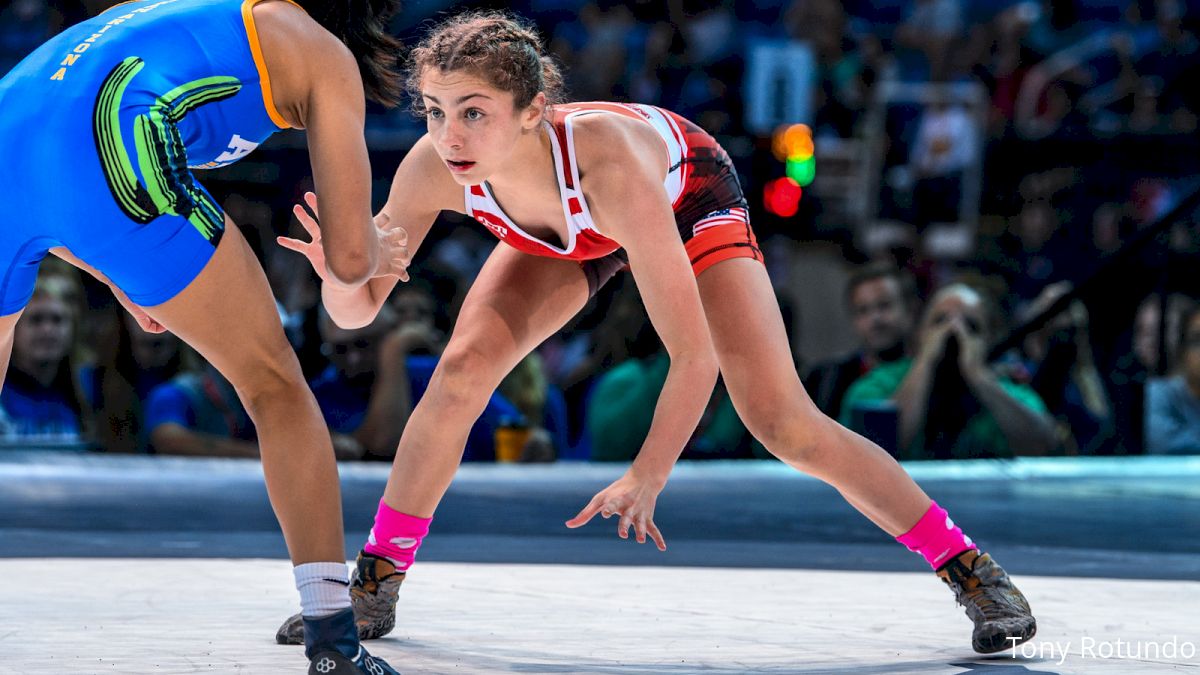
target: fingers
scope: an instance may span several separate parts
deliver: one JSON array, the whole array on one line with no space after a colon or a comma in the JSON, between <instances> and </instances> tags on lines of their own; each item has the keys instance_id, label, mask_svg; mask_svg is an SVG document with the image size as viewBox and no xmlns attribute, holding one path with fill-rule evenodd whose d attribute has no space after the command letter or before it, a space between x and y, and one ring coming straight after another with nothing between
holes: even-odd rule
<instances>
[{"instance_id":1,"label":"fingers","mask_svg":"<svg viewBox=\"0 0 1200 675\"><path fill-rule=\"evenodd\" d=\"M565 523L567 527L574 529L583 526L598 514L606 519L619 515L617 526L617 535L623 539L629 539L629 529L634 529L634 537L637 542L643 544L648 540L652 540L660 551L666 551L665 541L652 519L652 515L635 514L635 509L624 509L618 504L607 502L598 495L573 518Z\"/></svg>"},{"instance_id":2,"label":"fingers","mask_svg":"<svg viewBox=\"0 0 1200 675\"><path fill-rule=\"evenodd\" d=\"M665 541L657 527L653 521L647 521L647 530L650 536L660 551L666 551L666 546Z\"/></svg>"},{"instance_id":3,"label":"fingers","mask_svg":"<svg viewBox=\"0 0 1200 675\"><path fill-rule=\"evenodd\" d=\"M391 258L402 263L406 268L413 260L413 255L408 249L408 233L403 231L403 229L391 229L391 231L383 231L380 235L389 251Z\"/></svg>"},{"instance_id":4,"label":"fingers","mask_svg":"<svg viewBox=\"0 0 1200 675\"><path fill-rule=\"evenodd\" d=\"M320 230L317 220L306 211L302 205L297 204L293 206L293 214L313 240L314 242L320 239Z\"/></svg>"},{"instance_id":5,"label":"fingers","mask_svg":"<svg viewBox=\"0 0 1200 675\"><path fill-rule=\"evenodd\" d=\"M411 253L407 246L407 232L402 228L395 228L391 229L381 229L381 238L387 250L391 261L386 271L404 281L410 280L407 269L411 261ZM386 219L386 213L376 217L377 225L381 219Z\"/></svg>"},{"instance_id":6,"label":"fingers","mask_svg":"<svg viewBox=\"0 0 1200 675\"><path fill-rule=\"evenodd\" d=\"M390 216L384 212L380 212L375 217L374 221L376 225L380 230L389 231L395 231L402 232L405 238L407 238L407 232L399 221L393 221Z\"/></svg>"},{"instance_id":7,"label":"fingers","mask_svg":"<svg viewBox=\"0 0 1200 675\"><path fill-rule=\"evenodd\" d=\"M647 533L646 522L644 518L639 518L633 521L635 540L640 544L644 544L646 541Z\"/></svg>"},{"instance_id":8,"label":"fingers","mask_svg":"<svg viewBox=\"0 0 1200 675\"><path fill-rule=\"evenodd\" d=\"M577 528L582 526L589 522L600 510L602 502L600 495L596 495L574 518L566 521L565 525L569 528Z\"/></svg>"},{"instance_id":9,"label":"fingers","mask_svg":"<svg viewBox=\"0 0 1200 675\"><path fill-rule=\"evenodd\" d=\"M382 231L382 240L392 249L393 255L399 259L407 265L411 260L411 254L407 244L408 239L407 232L402 228Z\"/></svg>"},{"instance_id":10,"label":"fingers","mask_svg":"<svg viewBox=\"0 0 1200 675\"><path fill-rule=\"evenodd\" d=\"M276 240L279 245L285 248L304 254L310 243L300 241L300 240L288 237L279 236Z\"/></svg>"},{"instance_id":11,"label":"fingers","mask_svg":"<svg viewBox=\"0 0 1200 675\"><path fill-rule=\"evenodd\" d=\"M634 528L636 541L640 544L645 544L648 538L654 542L657 548L661 551L666 551L665 541L650 516L633 518L632 523Z\"/></svg>"},{"instance_id":12,"label":"fingers","mask_svg":"<svg viewBox=\"0 0 1200 675\"><path fill-rule=\"evenodd\" d=\"M148 315L144 314L137 317L137 321L142 330L149 333L162 333L166 331L165 327Z\"/></svg>"},{"instance_id":13,"label":"fingers","mask_svg":"<svg viewBox=\"0 0 1200 675\"><path fill-rule=\"evenodd\" d=\"M314 192L309 191L304 194L304 200L311 210L314 216L319 219L319 214L317 196Z\"/></svg>"},{"instance_id":14,"label":"fingers","mask_svg":"<svg viewBox=\"0 0 1200 675\"><path fill-rule=\"evenodd\" d=\"M407 240L407 232L401 228L388 230L381 230L383 240L397 247L406 248Z\"/></svg>"}]
</instances>

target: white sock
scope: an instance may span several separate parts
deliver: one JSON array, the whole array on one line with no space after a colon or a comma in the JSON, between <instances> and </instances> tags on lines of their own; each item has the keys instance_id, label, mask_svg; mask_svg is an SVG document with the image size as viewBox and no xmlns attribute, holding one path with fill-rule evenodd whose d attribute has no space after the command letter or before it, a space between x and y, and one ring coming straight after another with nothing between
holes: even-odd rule
<instances>
[{"instance_id":1,"label":"white sock","mask_svg":"<svg viewBox=\"0 0 1200 675\"><path fill-rule=\"evenodd\" d=\"M331 615L350 607L348 572L345 563L329 562L300 564L293 568L296 586L300 593L302 615L308 617L322 617Z\"/></svg>"}]
</instances>

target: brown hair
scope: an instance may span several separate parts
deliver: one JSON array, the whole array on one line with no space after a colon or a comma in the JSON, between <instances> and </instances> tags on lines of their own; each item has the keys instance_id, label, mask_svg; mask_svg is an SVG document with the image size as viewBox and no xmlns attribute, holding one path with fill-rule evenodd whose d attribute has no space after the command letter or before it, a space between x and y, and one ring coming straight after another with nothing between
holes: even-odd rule
<instances>
[{"instance_id":1,"label":"brown hair","mask_svg":"<svg viewBox=\"0 0 1200 675\"><path fill-rule=\"evenodd\" d=\"M367 98L388 107L397 106L403 91L400 63L402 43L388 31L389 20L399 7L399 0L297 0L300 5L324 28L337 37L347 46L357 61Z\"/></svg>"},{"instance_id":2,"label":"brown hair","mask_svg":"<svg viewBox=\"0 0 1200 675\"><path fill-rule=\"evenodd\" d=\"M426 69L436 68L443 73L464 70L481 77L499 89L513 94L516 109L522 109L529 105L539 92L544 92L549 104L561 102L563 95L563 82L560 70L552 58L545 54L544 45L535 28L523 19L508 13L496 11L473 11L456 15L435 26L410 54L406 83L415 114L424 115L425 109L420 91L421 81Z\"/></svg>"},{"instance_id":3,"label":"brown hair","mask_svg":"<svg viewBox=\"0 0 1200 675\"><path fill-rule=\"evenodd\" d=\"M844 296L845 303L849 305L855 293L860 286L872 281L891 278L896 280L900 288L903 301L910 310L917 306L919 298L915 281L911 273L890 263L880 261L868 263L852 271L847 280Z\"/></svg>"}]
</instances>

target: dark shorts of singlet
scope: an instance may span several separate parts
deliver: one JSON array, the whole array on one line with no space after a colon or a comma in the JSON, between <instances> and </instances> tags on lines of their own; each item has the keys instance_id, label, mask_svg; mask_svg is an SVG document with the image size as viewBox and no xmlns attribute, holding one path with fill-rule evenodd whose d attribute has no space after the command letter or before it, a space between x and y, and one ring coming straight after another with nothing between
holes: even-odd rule
<instances>
[{"instance_id":1,"label":"dark shorts of singlet","mask_svg":"<svg viewBox=\"0 0 1200 675\"><path fill-rule=\"evenodd\" d=\"M749 221L748 206L735 170L728 155L712 138L702 131L685 127L689 142L687 190L674 207L676 223L696 276L719 262L735 258L749 258L763 262L763 256ZM622 248L606 256L581 262L589 286L589 297L593 295L618 272L628 267L628 256Z\"/></svg>"}]
</instances>

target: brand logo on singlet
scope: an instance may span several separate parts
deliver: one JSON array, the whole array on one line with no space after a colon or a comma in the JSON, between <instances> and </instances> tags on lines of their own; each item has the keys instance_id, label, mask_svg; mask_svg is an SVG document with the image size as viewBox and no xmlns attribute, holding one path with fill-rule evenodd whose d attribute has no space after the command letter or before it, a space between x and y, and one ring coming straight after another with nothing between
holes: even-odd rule
<instances>
[{"instance_id":1,"label":"brand logo on singlet","mask_svg":"<svg viewBox=\"0 0 1200 675\"><path fill-rule=\"evenodd\" d=\"M474 211L475 218L491 230L502 239L508 236L508 228L498 222L495 216L489 213L481 211Z\"/></svg>"},{"instance_id":2,"label":"brand logo on singlet","mask_svg":"<svg viewBox=\"0 0 1200 675\"><path fill-rule=\"evenodd\" d=\"M215 161L221 163L231 163L238 160L252 152L259 144L241 138L238 134L234 134L232 138L229 142L227 151L218 156Z\"/></svg>"},{"instance_id":3,"label":"brand logo on singlet","mask_svg":"<svg viewBox=\"0 0 1200 675\"><path fill-rule=\"evenodd\" d=\"M244 139L235 133L227 145L228 149L212 161L204 164L192 166L189 168L198 169L212 169L230 164L244 157L252 152L259 144Z\"/></svg>"}]
</instances>

